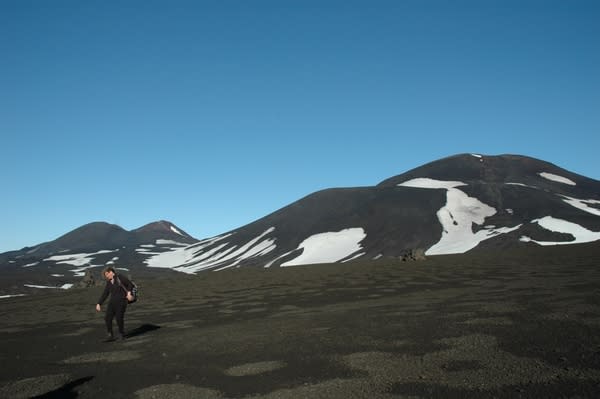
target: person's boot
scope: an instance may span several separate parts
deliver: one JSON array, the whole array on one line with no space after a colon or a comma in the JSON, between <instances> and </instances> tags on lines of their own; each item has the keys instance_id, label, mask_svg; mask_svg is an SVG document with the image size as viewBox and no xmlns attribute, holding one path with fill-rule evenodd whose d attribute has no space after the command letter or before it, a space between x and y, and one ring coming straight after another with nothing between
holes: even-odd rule
<instances>
[{"instance_id":1,"label":"person's boot","mask_svg":"<svg viewBox=\"0 0 600 399\"><path fill-rule=\"evenodd\" d=\"M105 338L104 342L111 342L115 340L115 339L112 333L107 333L106 340Z\"/></svg>"},{"instance_id":2,"label":"person's boot","mask_svg":"<svg viewBox=\"0 0 600 399\"><path fill-rule=\"evenodd\" d=\"M125 334L121 333L119 335L119 341L124 341L126 338Z\"/></svg>"}]
</instances>

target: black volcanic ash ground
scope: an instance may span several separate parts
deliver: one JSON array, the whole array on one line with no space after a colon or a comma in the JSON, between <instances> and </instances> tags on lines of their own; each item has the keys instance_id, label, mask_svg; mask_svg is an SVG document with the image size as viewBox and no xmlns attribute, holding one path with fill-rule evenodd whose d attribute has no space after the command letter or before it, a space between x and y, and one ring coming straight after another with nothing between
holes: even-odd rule
<instances>
[{"instance_id":1,"label":"black volcanic ash ground","mask_svg":"<svg viewBox=\"0 0 600 399\"><path fill-rule=\"evenodd\" d=\"M140 301L128 308L127 327L133 335L123 343L103 344L103 317L92 310L100 287L3 300L0 322L0 397L65 397L158 398L181 397L235 398L288 398L307 397L350 398L437 397L473 398L598 397L600 388L600 246L591 244L434 257L422 262L381 262L304 266L277 270L243 269L190 276L180 275L138 281L143 291Z\"/></svg>"}]
</instances>

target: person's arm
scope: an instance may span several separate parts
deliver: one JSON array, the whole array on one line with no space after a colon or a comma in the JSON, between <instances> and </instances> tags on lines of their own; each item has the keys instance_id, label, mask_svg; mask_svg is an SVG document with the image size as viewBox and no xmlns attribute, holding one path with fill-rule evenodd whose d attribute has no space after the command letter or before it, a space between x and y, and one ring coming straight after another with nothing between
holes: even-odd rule
<instances>
[{"instance_id":1,"label":"person's arm","mask_svg":"<svg viewBox=\"0 0 600 399\"><path fill-rule=\"evenodd\" d=\"M102 294L99 299L96 305L96 311L101 311L101 306L104 301L105 301L109 294L109 287L108 282L107 282L104 289Z\"/></svg>"}]
</instances>

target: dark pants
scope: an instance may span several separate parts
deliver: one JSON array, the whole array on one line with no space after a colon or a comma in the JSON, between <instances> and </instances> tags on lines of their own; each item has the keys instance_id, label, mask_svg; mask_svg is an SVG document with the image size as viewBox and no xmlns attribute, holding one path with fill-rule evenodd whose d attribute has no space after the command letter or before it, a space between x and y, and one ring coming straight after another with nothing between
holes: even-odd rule
<instances>
[{"instance_id":1,"label":"dark pants","mask_svg":"<svg viewBox=\"0 0 600 399\"><path fill-rule=\"evenodd\" d=\"M127 300L121 300L119 301L109 301L106 311L105 320L107 332L112 335L113 333L113 320L116 316L116 320L119 332L123 336L125 332L124 327L124 317L127 305Z\"/></svg>"}]
</instances>

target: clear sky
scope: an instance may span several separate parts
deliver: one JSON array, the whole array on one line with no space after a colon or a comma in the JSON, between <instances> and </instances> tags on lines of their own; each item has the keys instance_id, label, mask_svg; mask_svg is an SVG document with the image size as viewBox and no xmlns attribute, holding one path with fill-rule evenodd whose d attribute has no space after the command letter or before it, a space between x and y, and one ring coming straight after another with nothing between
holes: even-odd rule
<instances>
[{"instance_id":1,"label":"clear sky","mask_svg":"<svg viewBox=\"0 0 600 399\"><path fill-rule=\"evenodd\" d=\"M198 238L206 238L245 225L318 190L333 187L369 186L428 162L457 153L474 152L491 155L507 153L533 156L594 179L600 179L600 2L594 0L352 1L303 0L119 1L0 0L0 253L50 240L91 221L113 222L129 230L165 218Z\"/></svg>"}]
</instances>

